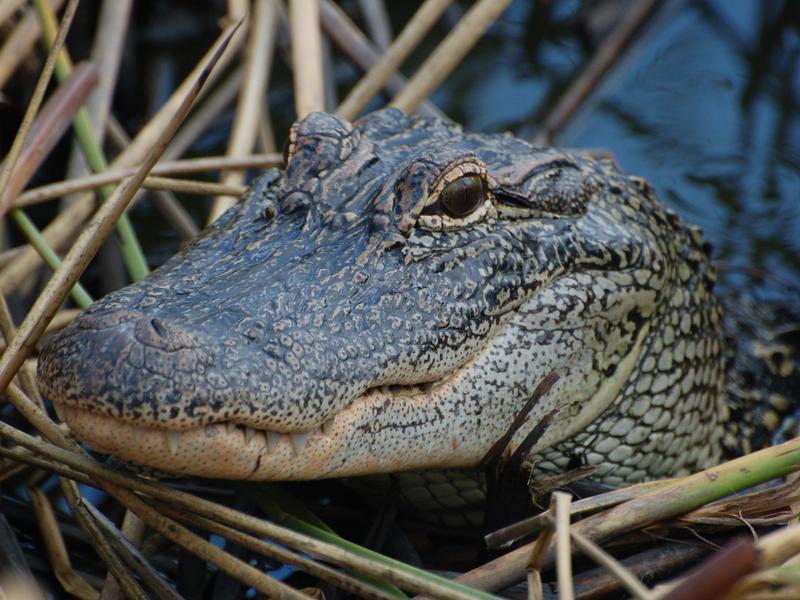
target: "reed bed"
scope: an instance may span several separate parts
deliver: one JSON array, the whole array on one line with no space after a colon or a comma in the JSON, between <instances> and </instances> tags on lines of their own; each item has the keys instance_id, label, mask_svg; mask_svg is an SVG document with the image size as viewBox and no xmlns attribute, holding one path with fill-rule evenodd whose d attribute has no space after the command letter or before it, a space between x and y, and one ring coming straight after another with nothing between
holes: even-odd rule
<instances>
[{"instance_id":1,"label":"reed bed","mask_svg":"<svg viewBox=\"0 0 800 600\"><path fill-rule=\"evenodd\" d=\"M477 0L463 13L449 0L425 0L394 38L383 1L360 2L368 35L332 0L230 1L217 38L178 87L130 138L116 121L111 102L123 72L123 39L134 26L131 0L106 0L96 21L95 42L88 59L73 65L64 44L79 2L1 0L0 86L22 81L31 88L26 111L0 167L0 218L19 226L28 243L0 247L0 393L4 403L0 428L0 478L5 496L0 506L0 564L7 573L0 585L7 596L20 585L26 594L38 594L25 578L45 578L56 594L85 598L179 598L191 578L204 581L215 571L240 584L239 593L251 588L268 597L307 598L337 589L364 598L403 598L411 594L451 599L489 598L502 591L530 598L597 598L622 591L633 598L800 598L798 492L794 471L800 463L800 438L685 478L645 484L579 500L557 491L542 513L479 539L475 532L444 531L479 547L468 569L447 575L403 562L342 538L275 485L250 491L255 505L242 511L232 496L197 483L159 482L110 465L73 441L38 393L34 375L37 346L42 336L65 325L93 300L78 280L115 227L125 279L135 282L150 269L126 210L144 189L157 191L150 199L182 240L196 235L203 221L215 219L245 191L248 170L282 165L265 96L270 93L273 62L280 60L292 71L296 116L323 109L353 120L382 93L403 111L441 114L429 98L505 10L510 0ZM533 139L549 144L618 62L660 3L643 1L624 16L552 108ZM191 158L184 154L231 104L236 106L224 153ZM72 138L74 156L62 181L39 186L34 177L65 135ZM332 102L331 46L363 74L340 103ZM439 23L436 45L407 80L399 71ZM200 225L174 194L215 198ZM61 200L49 223L39 230L26 211ZM285 564L307 575L294 583L274 574ZM15 324L6 299L26 304L25 316ZM107 495L101 506L89 498L92 489ZM23 547L43 549L38 563ZM449 32L440 22L449 14Z\"/></svg>"}]
</instances>

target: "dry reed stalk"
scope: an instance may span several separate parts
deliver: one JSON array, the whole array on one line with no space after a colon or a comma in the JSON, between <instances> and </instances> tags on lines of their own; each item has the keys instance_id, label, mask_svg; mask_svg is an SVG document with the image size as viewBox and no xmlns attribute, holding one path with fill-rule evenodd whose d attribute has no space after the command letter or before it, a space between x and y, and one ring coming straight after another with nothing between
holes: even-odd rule
<instances>
[{"instance_id":1,"label":"dry reed stalk","mask_svg":"<svg viewBox=\"0 0 800 600\"><path fill-rule=\"evenodd\" d=\"M326 32L333 42L349 57L352 62L365 72L380 60L381 55L358 28L340 8L330 0L322 0L320 7L321 22ZM424 100L419 108L420 114L436 117L449 122L448 117L429 101ZM392 94L399 92L406 84L406 79L394 72L386 83L386 90Z\"/></svg>"},{"instance_id":2,"label":"dry reed stalk","mask_svg":"<svg viewBox=\"0 0 800 600\"><path fill-rule=\"evenodd\" d=\"M386 51L393 39L390 22L384 1L382 0L358 0L359 8L369 34L370 39L379 50Z\"/></svg>"},{"instance_id":3,"label":"dry reed stalk","mask_svg":"<svg viewBox=\"0 0 800 600\"><path fill-rule=\"evenodd\" d=\"M94 600L99 598L99 592L92 587L89 583L75 572L71 565L69 555L54 513L46 494L38 488L28 488L28 492L34 512L45 546L50 564L56 577L66 592L83 600Z\"/></svg>"},{"instance_id":4,"label":"dry reed stalk","mask_svg":"<svg viewBox=\"0 0 800 600\"><path fill-rule=\"evenodd\" d=\"M110 113L110 108L116 84L129 22L132 4L132 0L118 0L110 2L106 1L101 4L90 59L97 69L99 79L98 84L90 95L86 105L87 110L97 144L102 146L105 136L105 124ZM72 147L66 178L70 179L87 174L89 170L84 159L80 146L76 140Z\"/></svg>"},{"instance_id":5,"label":"dry reed stalk","mask_svg":"<svg viewBox=\"0 0 800 600\"><path fill-rule=\"evenodd\" d=\"M666 486L675 480L661 480L641 483L578 500L571 504L571 517L589 514L627 501ZM525 536L533 534L541 529L549 526L553 516L553 512L550 509L532 517L528 518L486 535L484 539L488 548L501 548Z\"/></svg>"},{"instance_id":6,"label":"dry reed stalk","mask_svg":"<svg viewBox=\"0 0 800 600\"><path fill-rule=\"evenodd\" d=\"M116 537L113 525L108 522L108 527L105 527L108 539L113 544L115 539L121 543L129 542L130 555L135 555L141 559L136 561L140 573L144 572L143 578L150 588L156 590L156 595L160 598L170 598L170 600L177 600L181 598L172 588L165 584L155 570L143 556L139 556L139 550L146 528L145 524L132 511L126 511L119 532L121 539ZM108 574L100 593L100 600L114 600L125 597L116 580ZM86 507L92 512L99 524L104 525L106 521L104 515L90 504Z\"/></svg>"},{"instance_id":7,"label":"dry reed stalk","mask_svg":"<svg viewBox=\"0 0 800 600\"><path fill-rule=\"evenodd\" d=\"M327 566L322 563L287 550L275 544L270 543L253 536L245 534L231 527L225 526L205 517L187 514L164 505L160 504L158 509L175 520L183 520L229 540L262 555L285 564L293 565L307 573L331 584L345 591L357 594L361 597L383 600L391 600L396 598L371 585L362 582L342 572Z\"/></svg>"},{"instance_id":8,"label":"dry reed stalk","mask_svg":"<svg viewBox=\"0 0 800 600\"><path fill-rule=\"evenodd\" d=\"M0 49L0 89L4 88L8 80L15 72L24 59L29 57L41 34L39 21L33 9L29 7L25 11L24 15ZM59 10L65 0L51 0L50 4L54 12Z\"/></svg>"},{"instance_id":9,"label":"dry reed stalk","mask_svg":"<svg viewBox=\"0 0 800 600\"><path fill-rule=\"evenodd\" d=\"M17 157L8 157L17 161L12 173L9 169L8 178L0 183L0 219L4 216L21 191L27 184L72 124L74 117L97 82L97 71L91 63L80 63L73 72L50 96L30 126L25 142Z\"/></svg>"},{"instance_id":10,"label":"dry reed stalk","mask_svg":"<svg viewBox=\"0 0 800 600\"><path fill-rule=\"evenodd\" d=\"M554 519L555 523L556 561L559 596L561 600L574 600L574 592L572 584L572 562L570 536L570 509L571 497L567 494L560 492L554 492L553 497L555 501Z\"/></svg>"},{"instance_id":11,"label":"dry reed stalk","mask_svg":"<svg viewBox=\"0 0 800 600\"><path fill-rule=\"evenodd\" d=\"M607 571L617 577L631 596L637 600L649 600L654 595L627 568L597 545L577 531L570 530L570 535L573 542L578 549L598 564L605 568Z\"/></svg>"},{"instance_id":12,"label":"dry reed stalk","mask_svg":"<svg viewBox=\"0 0 800 600\"><path fill-rule=\"evenodd\" d=\"M16 372L80 275L111 231L138 189L149 171L158 159L177 128L187 113L209 75L210 65L215 64L227 45L233 31L230 27L213 48L199 69L186 95L178 101L176 109L164 123L164 127L156 138L136 175L115 190L111 197L102 205L65 257L61 268L55 272L20 326L16 334L8 343L8 347L0 359L0 391L5 390Z\"/></svg>"},{"instance_id":13,"label":"dry reed stalk","mask_svg":"<svg viewBox=\"0 0 800 600\"><path fill-rule=\"evenodd\" d=\"M124 534L101 512L89 502L82 502L85 509L94 519L109 545L122 557L128 570L138 575L142 582L158 600L181 600L182 598L161 576L158 572ZM120 597L121 591L116 579L107 577L106 582L101 590L100 600L115 600ZM131 516L136 517L127 510L124 519L129 521ZM111 586L107 583L111 581Z\"/></svg>"},{"instance_id":14,"label":"dry reed stalk","mask_svg":"<svg viewBox=\"0 0 800 600\"><path fill-rule=\"evenodd\" d=\"M192 218L172 193L166 190L152 190L152 200L155 207L183 240L193 239L199 233L199 229ZM106 122L109 137L122 151L131 141L127 134L111 115ZM135 205L141 193L132 202L131 206Z\"/></svg>"},{"instance_id":15,"label":"dry reed stalk","mask_svg":"<svg viewBox=\"0 0 800 600\"><path fill-rule=\"evenodd\" d=\"M398 108L409 114L415 112L420 103L430 95L447 77L496 19L510 5L510 0L478 0L464 16L453 30L437 47L418 69L415 74L391 102L390 106Z\"/></svg>"},{"instance_id":16,"label":"dry reed stalk","mask_svg":"<svg viewBox=\"0 0 800 600\"><path fill-rule=\"evenodd\" d=\"M43 67L19 128L16 134L10 150L5 157L0 168L0 193L5 197L10 182L18 160L21 155L30 134L35 118L44 98L45 93L55 68L58 56L66 40L67 34L78 5L78 0L70 0L64 14L52 49ZM5 203L0 196L0 206Z\"/></svg>"},{"instance_id":17,"label":"dry reed stalk","mask_svg":"<svg viewBox=\"0 0 800 600\"><path fill-rule=\"evenodd\" d=\"M111 230L116 220L122 213L149 169L153 165L189 109L206 79L210 69L226 46L235 28L230 28L214 49L186 97L180 103L173 118L169 120L135 176L118 189L100 209L89 227L80 237L66 257L62 268L56 272L36 302L0 360L0 389L5 389L18 411L22 414L50 439L69 448L75 448L75 444L63 436L58 428L9 381L48 320L48 313L63 300L66 291ZM225 553L182 528L160 517L145 504L126 490L110 486L109 491L129 508L133 508L164 535L182 543L196 542L194 550L201 556L215 560L220 567L266 593L298 598L305 597L287 586L266 577L258 571L240 561L233 560ZM115 572L120 570L119 560L99 536L95 523L80 510L80 497L71 482L64 490L81 524L93 537L97 548ZM137 592L138 586L123 574L121 583L138 597L144 595Z\"/></svg>"},{"instance_id":18,"label":"dry reed stalk","mask_svg":"<svg viewBox=\"0 0 800 600\"><path fill-rule=\"evenodd\" d=\"M592 541L599 543L621 533L641 529L659 521L679 515L728 495L734 490L744 489L785 475L794 470L800 461L800 437L782 444L764 449L683 478L674 480L668 485L600 513L591 516L573 525L573 529L578 531ZM501 589L523 578L531 543L460 576L456 580L481 589Z\"/></svg>"},{"instance_id":19,"label":"dry reed stalk","mask_svg":"<svg viewBox=\"0 0 800 600\"><path fill-rule=\"evenodd\" d=\"M410 53L414 50L429 30L439 19L446 8L451 4L453 0L428 0L420 7L378 61L374 63L367 72L352 89L336 111L338 115L348 120L352 121L387 83Z\"/></svg>"},{"instance_id":20,"label":"dry reed stalk","mask_svg":"<svg viewBox=\"0 0 800 600\"><path fill-rule=\"evenodd\" d=\"M318 0L289 0L289 16L291 31L292 59L296 112L298 120L313 111L325 111L321 38Z\"/></svg>"},{"instance_id":21,"label":"dry reed stalk","mask_svg":"<svg viewBox=\"0 0 800 600\"><path fill-rule=\"evenodd\" d=\"M112 169L140 163L154 145L156 139L163 130L179 104L198 77L201 67L196 67L184 80L173 93L167 101L137 134L131 142L115 159L108 168ZM80 199L66 207L42 232L50 247L58 250L63 248L74 237L94 210L94 194L83 194ZM34 249L28 246L19 257L0 272L0 293L7 295L31 275L41 262L39 256ZM219 76L219 72L232 60L242 40L241 35L235 35L219 59L217 68L209 75L209 84ZM202 65L209 55L207 52L198 64Z\"/></svg>"},{"instance_id":22,"label":"dry reed stalk","mask_svg":"<svg viewBox=\"0 0 800 600\"><path fill-rule=\"evenodd\" d=\"M159 500L184 511L189 511L231 527L257 535L271 538L279 543L349 569L377 578L383 578L402 588L435 597L468 599L483 598L488 600L494 596L441 580L429 581L415 572L407 572L382 562L356 554L346 549L238 511L193 495L158 484L151 483L109 468L78 453L32 437L0 421L0 435L40 455L55 461L52 465L54 472L67 475L69 467L88 474L97 482L103 482L103 487L114 486L118 490L124 488ZM15 407L49 439L50 434L62 439L62 432L12 384L8 389L9 396L14 402ZM6 451L0 447L0 455L16 457L20 460L33 463L36 459L14 450Z\"/></svg>"},{"instance_id":23,"label":"dry reed stalk","mask_svg":"<svg viewBox=\"0 0 800 600\"><path fill-rule=\"evenodd\" d=\"M255 146L259 127L258 122L262 113L260 109L268 87L275 43L275 30L277 22L277 13L275 1L269 0L255 0L245 53L243 85L239 94L228 146L226 156L235 157L251 154ZM212 222L238 201L240 195L218 195L213 204L207 221ZM224 186L241 187L245 181L245 172L238 170L230 170L223 174L220 181Z\"/></svg>"},{"instance_id":24,"label":"dry reed stalk","mask_svg":"<svg viewBox=\"0 0 800 600\"><path fill-rule=\"evenodd\" d=\"M199 184L209 185L210 193L233 193L239 189L197 180L180 179L172 177L161 177L184 173L195 173L220 170L235 169L266 168L282 165L283 159L279 153L269 153L235 157L209 157L195 158L173 161L160 161L151 171L151 175L146 178L143 186L147 188L155 188L160 185L165 189L194 192ZM112 183L116 183L136 173L136 167L122 169L114 169L101 174L86 176L67 181L32 188L21 194L12 205L13 208L21 208L37 204L76 192L91 190Z\"/></svg>"},{"instance_id":25,"label":"dry reed stalk","mask_svg":"<svg viewBox=\"0 0 800 600\"><path fill-rule=\"evenodd\" d=\"M551 544L552 539L555 533L553 526L553 519L549 518L531 548L530 555L526 564L529 597L533 600L544 600L544 594L542 586L541 575L542 565L547 552ZM550 502L549 511L552 515L556 513L556 498L551 495Z\"/></svg>"},{"instance_id":26,"label":"dry reed stalk","mask_svg":"<svg viewBox=\"0 0 800 600\"><path fill-rule=\"evenodd\" d=\"M243 84L244 78L244 68L240 65L234 65L225 77L194 110L173 138L163 156L162 160L175 160L182 156L234 100L237 96Z\"/></svg>"},{"instance_id":27,"label":"dry reed stalk","mask_svg":"<svg viewBox=\"0 0 800 600\"><path fill-rule=\"evenodd\" d=\"M0 3L0 26L5 25L6 21L13 16L16 11L20 9L22 5L26 0L2 0Z\"/></svg>"}]
</instances>

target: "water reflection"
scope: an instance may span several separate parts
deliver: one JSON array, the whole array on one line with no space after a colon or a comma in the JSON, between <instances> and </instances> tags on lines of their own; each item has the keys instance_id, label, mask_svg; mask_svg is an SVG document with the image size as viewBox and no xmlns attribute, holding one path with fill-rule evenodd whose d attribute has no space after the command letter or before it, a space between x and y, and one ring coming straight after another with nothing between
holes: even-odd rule
<instances>
[{"instance_id":1,"label":"water reflection","mask_svg":"<svg viewBox=\"0 0 800 600\"><path fill-rule=\"evenodd\" d=\"M682 14L651 39L648 47L592 115L568 134L570 144L595 146L606 142L627 169L648 175L665 198L678 206L687 217L703 227L717 248L717 256L738 263L761 265L797 280L800 276L800 120L797 69L800 47L796 3L742 1L687 4Z\"/></svg>"},{"instance_id":2,"label":"water reflection","mask_svg":"<svg viewBox=\"0 0 800 600\"><path fill-rule=\"evenodd\" d=\"M627 171L648 177L665 201L675 206L687 219L703 227L716 249L716 256L731 263L762 266L792 281L800 282L800 67L800 3L793 1L711 0L681 3L663 14L586 110L558 140L560 145L610 149ZM570 2L556 10L542 8L549 3L516 3L495 31L497 73L492 74L490 84L466 99L462 96L453 109L471 128L531 131L525 124L536 123L592 49L592 38L574 17L579 4ZM466 67L476 68L468 59L455 78L466 77ZM480 56L493 54L485 48Z\"/></svg>"}]
</instances>

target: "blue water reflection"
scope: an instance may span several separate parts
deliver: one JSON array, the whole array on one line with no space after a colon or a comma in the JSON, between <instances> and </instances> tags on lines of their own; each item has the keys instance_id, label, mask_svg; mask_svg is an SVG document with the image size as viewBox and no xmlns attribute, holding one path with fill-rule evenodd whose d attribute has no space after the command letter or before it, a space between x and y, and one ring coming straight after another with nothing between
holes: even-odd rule
<instances>
[{"instance_id":1,"label":"blue water reflection","mask_svg":"<svg viewBox=\"0 0 800 600\"><path fill-rule=\"evenodd\" d=\"M653 26L557 141L562 146L609 149L626 171L648 177L663 199L691 221L703 227L716 250L715 256L733 264L760 265L794 282L800 282L800 20L800 3L792 1L719 0L678 3L660 14ZM542 8L546 3L516 2L495 29L493 39L502 41L494 52L483 46L462 67L439 97L471 129L531 132L592 49L581 45L574 29L563 33L559 25L569 21L569 15L553 15ZM457 98L460 86L477 68L485 80L467 97ZM493 54L495 69L487 67Z\"/></svg>"}]
</instances>

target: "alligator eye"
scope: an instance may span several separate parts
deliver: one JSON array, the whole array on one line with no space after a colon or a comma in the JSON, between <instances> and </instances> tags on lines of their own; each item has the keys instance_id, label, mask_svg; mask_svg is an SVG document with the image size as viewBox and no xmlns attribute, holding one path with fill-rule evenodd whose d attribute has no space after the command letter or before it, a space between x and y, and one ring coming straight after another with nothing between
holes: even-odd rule
<instances>
[{"instance_id":1,"label":"alligator eye","mask_svg":"<svg viewBox=\"0 0 800 600\"><path fill-rule=\"evenodd\" d=\"M485 195L485 184L483 178L478 175L466 175L457 179L450 183L441 191L439 199L444 210L451 216L457 218L462 218L468 215L477 209L483 202Z\"/></svg>"}]
</instances>

